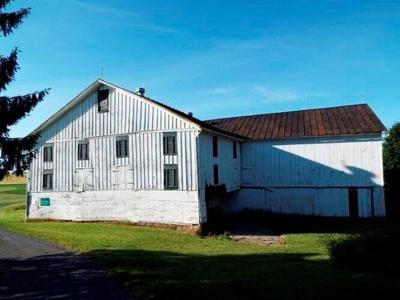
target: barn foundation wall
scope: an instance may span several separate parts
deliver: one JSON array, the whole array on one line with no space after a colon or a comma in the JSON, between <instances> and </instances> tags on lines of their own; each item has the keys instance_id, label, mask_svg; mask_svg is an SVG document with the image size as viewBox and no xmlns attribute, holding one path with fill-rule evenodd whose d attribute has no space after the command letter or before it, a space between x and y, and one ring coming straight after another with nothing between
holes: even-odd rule
<instances>
[{"instance_id":1,"label":"barn foundation wall","mask_svg":"<svg viewBox=\"0 0 400 300\"><path fill-rule=\"evenodd\" d=\"M176 224L199 225L198 198L198 191L170 191L128 190L110 191L89 191L81 193L73 192L33 192L28 198L28 219L46 219L80 221L124 221L136 223L143 222L153 223Z\"/></svg>"}]
</instances>

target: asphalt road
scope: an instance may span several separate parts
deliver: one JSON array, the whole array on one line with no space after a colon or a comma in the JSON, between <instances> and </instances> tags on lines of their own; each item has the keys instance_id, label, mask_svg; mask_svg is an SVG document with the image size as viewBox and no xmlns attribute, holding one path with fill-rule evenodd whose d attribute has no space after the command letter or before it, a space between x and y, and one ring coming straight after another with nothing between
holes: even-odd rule
<instances>
[{"instance_id":1,"label":"asphalt road","mask_svg":"<svg viewBox=\"0 0 400 300\"><path fill-rule=\"evenodd\" d=\"M0 228L0 299L118 299L129 299L128 295L117 278L109 276L87 256L75 254L69 251L62 249L42 240L17 234L4 229Z\"/></svg>"}]
</instances>

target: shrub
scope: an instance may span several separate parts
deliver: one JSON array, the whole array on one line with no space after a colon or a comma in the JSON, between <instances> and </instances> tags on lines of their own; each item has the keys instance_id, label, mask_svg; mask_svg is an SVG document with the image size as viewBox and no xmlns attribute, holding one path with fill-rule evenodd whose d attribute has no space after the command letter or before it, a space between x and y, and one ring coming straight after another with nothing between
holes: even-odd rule
<instances>
[{"instance_id":1,"label":"shrub","mask_svg":"<svg viewBox=\"0 0 400 300\"><path fill-rule=\"evenodd\" d=\"M396 272L400 266L400 237L398 233L391 232L389 233L373 233L360 234L348 236L340 239L330 241L328 249L333 263L339 266L359 271L387 272L392 273Z\"/></svg>"}]
</instances>

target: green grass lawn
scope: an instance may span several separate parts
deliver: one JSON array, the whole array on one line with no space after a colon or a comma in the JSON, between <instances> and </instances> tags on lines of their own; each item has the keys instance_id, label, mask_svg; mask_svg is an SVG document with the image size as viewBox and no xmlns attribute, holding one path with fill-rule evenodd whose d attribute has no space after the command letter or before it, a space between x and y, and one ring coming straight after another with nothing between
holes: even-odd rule
<instances>
[{"instance_id":1,"label":"green grass lawn","mask_svg":"<svg viewBox=\"0 0 400 300\"><path fill-rule=\"evenodd\" d=\"M340 237L350 230L368 230L370 225L363 225L354 229L346 225L337 229L331 226L327 229L311 227L307 229L287 230L287 244L282 246L268 247L236 242L224 237L199 237L171 230L112 224L98 223L38 222L24 223L24 186L16 185L2 185L0 189L0 226L22 233L47 239L73 250L90 255L103 265L122 278L137 299L158 298L164 299L168 298L177 299L221 298L242 299L247 298L284 299L336 298L345 296L360 297L380 297L388 292L400 293L400 283L398 278L376 274L352 272L332 266L327 249L327 243L330 239Z\"/></svg>"}]
</instances>

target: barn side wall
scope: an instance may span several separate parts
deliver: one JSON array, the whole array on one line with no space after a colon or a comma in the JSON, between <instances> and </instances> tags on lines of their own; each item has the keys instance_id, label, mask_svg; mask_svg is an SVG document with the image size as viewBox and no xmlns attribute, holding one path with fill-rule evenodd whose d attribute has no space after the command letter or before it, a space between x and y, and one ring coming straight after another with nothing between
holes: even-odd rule
<instances>
[{"instance_id":1,"label":"barn side wall","mask_svg":"<svg viewBox=\"0 0 400 300\"><path fill-rule=\"evenodd\" d=\"M196 146L199 129L191 123L168 111L123 90L110 88L109 105L109 112L101 113L97 111L96 91L89 95L42 132L40 140L37 146L38 152L31 165L28 185L29 197L28 217L75 220L125 220L149 222L199 224L199 207ZM164 190L164 165L176 164L178 169L178 190ZM177 144L177 155L163 155L163 132L176 132ZM128 157L116 158L116 141L120 135L128 136ZM83 140L89 141L89 160L78 160L78 143ZM50 170L53 174L53 187L50 192L43 189L43 173ZM53 162L43 162L43 146L48 144L53 145ZM40 206L40 198L50 198L50 207Z\"/></svg>"},{"instance_id":2,"label":"barn side wall","mask_svg":"<svg viewBox=\"0 0 400 300\"><path fill-rule=\"evenodd\" d=\"M225 210L230 212L251 209L262 210L275 213L329 216L349 216L349 203L348 194L350 188L357 188L359 217L385 216L383 184L382 141L381 136L375 136L353 136L337 138L316 138L273 141L263 141L247 142L242 145L242 186L240 191L231 194L229 199L226 203Z\"/></svg>"},{"instance_id":3,"label":"barn side wall","mask_svg":"<svg viewBox=\"0 0 400 300\"><path fill-rule=\"evenodd\" d=\"M192 191L197 191L197 165L196 142L197 132L193 130L177 131L177 155L164 155L162 147L163 132L147 132L127 133L129 157L116 158L116 135L86 138L89 143L89 160L77 160L78 139L74 140L53 141L53 162L43 162L43 147L41 147L31 165L29 185L32 192L43 192L42 183L43 170L53 170L53 192L69 192L77 190L77 172L81 170L91 171L91 189L96 191L126 189L163 190L164 186L163 169L165 164L178 164L178 172L179 190ZM126 185L121 185L120 178L128 175ZM122 173L130 171L129 175Z\"/></svg>"}]
</instances>

